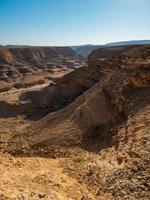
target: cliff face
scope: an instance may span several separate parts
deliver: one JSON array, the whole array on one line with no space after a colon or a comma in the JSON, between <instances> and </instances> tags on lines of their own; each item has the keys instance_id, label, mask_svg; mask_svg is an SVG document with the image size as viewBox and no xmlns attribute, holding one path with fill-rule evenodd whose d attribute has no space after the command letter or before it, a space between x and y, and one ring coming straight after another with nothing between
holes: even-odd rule
<instances>
[{"instance_id":1,"label":"cliff face","mask_svg":"<svg viewBox=\"0 0 150 200\"><path fill-rule=\"evenodd\" d=\"M149 58L150 60L149 49L149 45L141 45L143 46L137 45L139 46L121 46L117 47L103 48L93 51L94 52L90 54L88 58L88 64L91 65L98 66L102 66L102 62L103 63L106 65L113 64L114 67L126 68L131 70L141 66L149 67L149 62L150 64ZM113 71L113 68L112 69Z\"/></svg>"}]
</instances>

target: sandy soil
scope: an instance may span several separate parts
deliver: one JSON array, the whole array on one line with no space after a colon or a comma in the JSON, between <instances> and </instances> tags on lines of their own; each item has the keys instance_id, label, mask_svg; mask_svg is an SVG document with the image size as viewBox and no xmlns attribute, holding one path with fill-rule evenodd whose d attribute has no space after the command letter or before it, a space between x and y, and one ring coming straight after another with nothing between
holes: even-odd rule
<instances>
[{"instance_id":1,"label":"sandy soil","mask_svg":"<svg viewBox=\"0 0 150 200\"><path fill-rule=\"evenodd\" d=\"M43 158L44 149L41 157L35 155L28 157L17 157L12 156L7 152L6 154L5 149L9 149L9 143L12 137L14 137L19 134L21 135L24 129L33 121L34 117L32 119L26 116L26 112L33 114L34 112L34 108L27 105L20 105L18 100L18 96L24 91L35 89L37 90L45 86L45 84L37 86L30 88L20 89L2 93L0 95L0 104L1 102L0 111L0 200L36 200L40 199L49 200L110 200L112 199L109 194L101 194L99 198L96 194L97 186L91 191L83 181L79 179L79 174L82 166L87 167L93 163L93 159L95 155L91 156L88 152L77 149L58 149L52 150L52 154L45 156L51 158ZM51 157L56 157L55 159Z\"/></svg>"}]
</instances>

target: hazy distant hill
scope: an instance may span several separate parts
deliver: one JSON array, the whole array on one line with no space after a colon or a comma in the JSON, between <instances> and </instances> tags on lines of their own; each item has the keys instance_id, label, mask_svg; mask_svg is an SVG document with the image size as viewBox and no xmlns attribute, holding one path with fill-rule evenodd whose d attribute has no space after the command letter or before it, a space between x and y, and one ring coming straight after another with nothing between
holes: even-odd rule
<instances>
[{"instance_id":1,"label":"hazy distant hill","mask_svg":"<svg viewBox=\"0 0 150 200\"><path fill-rule=\"evenodd\" d=\"M85 45L75 46L71 46L72 50L73 49L79 54L85 57L87 57L93 50L104 47L115 46L131 45L139 45L146 44L150 44L150 40L134 40L132 41L124 41L118 42L108 43L104 45Z\"/></svg>"},{"instance_id":2,"label":"hazy distant hill","mask_svg":"<svg viewBox=\"0 0 150 200\"><path fill-rule=\"evenodd\" d=\"M28 48L33 46L25 45L0 45L0 48L27 48L28 46Z\"/></svg>"},{"instance_id":3,"label":"hazy distant hill","mask_svg":"<svg viewBox=\"0 0 150 200\"><path fill-rule=\"evenodd\" d=\"M109 45L110 46L114 46L127 45L141 45L150 44L150 40L135 40L131 41L126 41L116 42L105 44L108 46Z\"/></svg>"},{"instance_id":4,"label":"hazy distant hill","mask_svg":"<svg viewBox=\"0 0 150 200\"><path fill-rule=\"evenodd\" d=\"M103 45L82 45L80 46L76 47L78 46L74 47L73 46L73 50L74 50L79 54L82 56L86 57L94 50L105 46Z\"/></svg>"}]
</instances>

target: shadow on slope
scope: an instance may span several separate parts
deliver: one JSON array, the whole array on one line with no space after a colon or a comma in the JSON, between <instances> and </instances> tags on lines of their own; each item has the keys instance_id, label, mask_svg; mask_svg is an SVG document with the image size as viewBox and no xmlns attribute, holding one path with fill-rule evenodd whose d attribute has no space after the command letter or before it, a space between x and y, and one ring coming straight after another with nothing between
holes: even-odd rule
<instances>
[{"instance_id":1,"label":"shadow on slope","mask_svg":"<svg viewBox=\"0 0 150 200\"><path fill-rule=\"evenodd\" d=\"M25 118L32 121L36 121L40 119L50 112L51 111L47 108L43 109L38 108L34 106L32 106L34 105L30 103L22 104L10 104L5 101L0 101L0 118L5 118L18 117L16 116L21 115L25 116Z\"/></svg>"}]
</instances>

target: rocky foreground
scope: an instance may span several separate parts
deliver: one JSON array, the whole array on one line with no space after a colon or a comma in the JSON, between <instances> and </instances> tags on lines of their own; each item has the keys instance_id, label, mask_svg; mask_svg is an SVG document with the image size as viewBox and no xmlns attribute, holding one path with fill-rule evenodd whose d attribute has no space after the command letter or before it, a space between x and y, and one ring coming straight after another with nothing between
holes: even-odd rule
<instances>
[{"instance_id":1,"label":"rocky foreground","mask_svg":"<svg viewBox=\"0 0 150 200\"><path fill-rule=\"evenodd\" d=\"M1 116L0 120L1 130L1 152L0 175L0 194L1 199L15 199L82 200L124 200L128 199L135 200L149 200L150 194L150 84L150 45L140 45L138 46L125 46L106 48L102 48L94 51L88 58L88 66L82 67L66 75L55 83L39 91L28 92L21 94L18 101L18 97L14 97L13 102L7 99L3 103L8 113L13 109L13 114L9 115ZM17 110L21 105L21 111Z\"/></svg>"}]
</instances>

